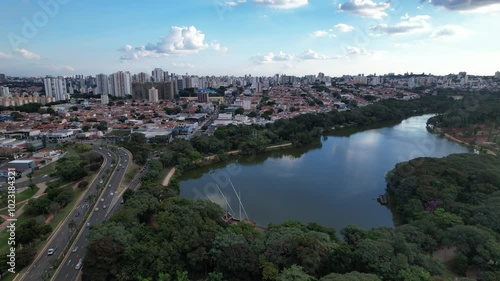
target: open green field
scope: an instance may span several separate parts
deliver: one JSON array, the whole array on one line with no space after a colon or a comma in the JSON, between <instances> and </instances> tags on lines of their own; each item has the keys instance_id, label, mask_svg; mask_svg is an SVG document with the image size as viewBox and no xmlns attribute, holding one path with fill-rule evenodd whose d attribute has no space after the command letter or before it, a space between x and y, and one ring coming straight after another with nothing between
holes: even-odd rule
<instances>
[{"instance_id":1,"label":"open green field","mask_svg":"<svg viewBox=\"0 0 500 281\"><path fill-rule=\"evenodd\" d=\"M25 200L29 199L38 192L39 188L37 187L33 189L29 188L17 194L16 195L16 204ZM0 208L3 208L7 207L7 201L2 200L0 203Z\"/></svg>"}]
</instances>

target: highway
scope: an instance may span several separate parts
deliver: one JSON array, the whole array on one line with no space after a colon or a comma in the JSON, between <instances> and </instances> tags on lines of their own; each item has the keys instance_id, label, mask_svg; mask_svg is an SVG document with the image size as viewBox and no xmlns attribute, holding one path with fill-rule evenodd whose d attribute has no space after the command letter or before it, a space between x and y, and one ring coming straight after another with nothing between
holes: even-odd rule
<instances>
[{"instance_id":1,"label":"highway","mask_svg":"<svg viewBox=\"0 0 500 281\"><path fill-rule=\"evenodd\" d=\"M104 186L107 181L102 181L105 171L110 168L115 168L118 163L112 164L115 155L112 151L104 148L94 149L106 158L105 164L99 171L97 176L87 189L85 193L81 198L77 205L59 227L55 229L53 234L42 250L38 253L30 267L15 280L24 280L28 281L35 280L48 280L49 272L54 269L58 259L62 258L63 251L73 235L83 223L87 210L92 209L91 216L89 217L90 223L98 223L103 220L105 214L102 209L103 205L111 203L110 192L115 191L124 174L125 169L115 170L111 177L102 194L103 202L100 201L102 197L99 197L97 203L87 201L90 195L93 199L99 196L97 188L98 185ZM79 258L83 258L84 252L80 250L73 254L70 249L67 255L73 255L70 261L70 263L74 268ZM74 220L77 226L76 230L69 227L70 221ZM54 254L49 256L47 251L51 248L55 250ZM100 210L96 212L93 210L95 203ZM128 155L121 151L118 156ZM112 188L108 188L109 184L111 184ZM74 280L72 279L61 279L64 280Z\"/></svg>"},{"instance_id":2,"label":"highway","mask_svg":"<svg viewBox=\"0 0 500 281\"><path fill-rule=\"evenodd\" d=\"M119 209L121 197L116 193L121 181L124 176L127 169L128 165L132 160L130 155L122 148L115 150L120 159L117 163L119 170L116 170L110 182L106 185L105 189L100 198L98 198L96 206L94 206L92 211L82 230L78 235L74 242L71 246L71 250L63 260L60 266L54 275L50 280L63 281L67 281L76 280L82 268L77 269L76 266L80 260L83 261L88 243L89 228L93 225L101 223L112 215L110 214ZM139 182L137 178L130 184L137 186ZM73 252L72 251L75 247L77 247L77 251ZM38 279L25 279L28 280L40 280ZM89 223L90 227L87 226Z\"/></svg>"}]
</instances>

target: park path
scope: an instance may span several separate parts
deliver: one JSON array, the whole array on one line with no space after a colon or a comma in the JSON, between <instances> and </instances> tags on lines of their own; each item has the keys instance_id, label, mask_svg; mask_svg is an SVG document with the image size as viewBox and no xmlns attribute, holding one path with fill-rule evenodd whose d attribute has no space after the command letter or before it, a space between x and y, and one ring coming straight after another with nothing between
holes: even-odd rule
<instances>
[{"instance_id":1,"label":"park path","mask_svg":"<svg viewBox=\"0 0 500 281\"><path fill-rule=\"evenodd\" d=\"M171 178L174 174L176 170L176 169L174 166L169 172L164 179L162 184L164 187L168 186L169 183Z\"/></svg>"},{"instance_id":2,"label":"park path","mask_svg":"<svg viewBox=\"0 0 500 281\"><path fill-rule=\"evenodd\" d=\"M25 203L27 203L31 198L18 202L16 202L16 207L21 206L20 208L16 208L16 213L15 217L17 218L21 216L24 212ZM41 196L45 193L47 186L44 182L36 184L39 188L39 190L34 194L32 198L37 198ZM0 232L4 230L8 224L9 223L6 219L10 219L10 217L3 215L0 216L5 220L0 226ZM7 207L3 208L1 209L3 210L7 208Z\"/></svg>"}]
</instances>

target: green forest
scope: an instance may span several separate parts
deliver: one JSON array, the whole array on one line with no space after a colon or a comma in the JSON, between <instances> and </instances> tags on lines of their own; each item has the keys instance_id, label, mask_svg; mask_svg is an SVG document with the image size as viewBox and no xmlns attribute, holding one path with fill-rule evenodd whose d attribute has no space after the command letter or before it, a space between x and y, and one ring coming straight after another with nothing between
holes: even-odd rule
<instances>
[{"instance_id":1,"label":"green forest","mask_svg":"<svg viewBox=\"0 0 500 281\"><path fill-rule=\"evenodd\" d=\"M256 230L249 224L229 225L222 220L223 211L221 207L208 201L183 199L178 196L179 186L175 180L166 188L148 179L139 191L127 193L125 206L106 223L91 227L90 244L83 268L83 280L207 280L211 281L220 280L319 280L447 280L451 270L459 276L465 276L465 271L470 268L476 269L483 280L499 280L500 239L500 192L498 188L500 184L500 160L492 155L450 155L441 159L421 158L399 164L387 175L388 189L402 224L392 228L375 228L367 230L354 226L348 226L338 232L315 223L303 224L292 220L279 225L268 225L265 232ZM449 264L445 265L432 257L432 253L442 247L456 247L457 254ZM157 161L156 168L161 169L161 162Z\"/></svg>"},{"instance_id":2,"label":"green forest","mask_svg":"<svg viewBox=\"0 0 500 281\"><path fill-rule=\"evenodd\" d=\"M468 126L482 124L492 125L496 127L500 126L500 93L496 92L496 93L481 94L473 93L469 93L464 95L462 100L461 100L456 103L449 109L444 114L438 115L428 120L428 124L430 124L438 127L449 128L467 128Z\"/></svg>"}]
</instances>

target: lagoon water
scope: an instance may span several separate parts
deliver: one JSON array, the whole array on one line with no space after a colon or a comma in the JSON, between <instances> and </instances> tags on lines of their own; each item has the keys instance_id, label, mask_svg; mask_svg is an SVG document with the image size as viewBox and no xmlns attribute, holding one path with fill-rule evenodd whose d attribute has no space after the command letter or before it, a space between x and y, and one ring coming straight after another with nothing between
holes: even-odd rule
<instances>
[{"instance_id":1,"label":"lagoon water","mask_svg":"<svg viewBox=\"0 0 500 281\"><path fill-rule=\"evenodd\" d=\"M472 152L467 148L428 132L426 128L426 121L433 115L425 115L407 119L396 125L363 131L346 136L329 136L308 147L271 152L252 156L243 156L232 158L228 161L186 172L180 177L181 197L210 199L224 206L227 199L232 209L232 213L238 218L240 213L238 200L228 179L234 184L236 191L240 193L244 208L241 212L261 226L265 226L270 223L279 223L293 219L304 223L313 222L339 229L349 224L355 224L365 228L394 225L392 213L387 207L379 205L375 197L385 192L385 176L397 163L419 157L443 157L450 154ZM218 190L217 184L225 195L226 200Z\"/></svg>"}]
</instances>

